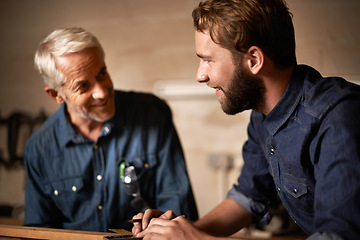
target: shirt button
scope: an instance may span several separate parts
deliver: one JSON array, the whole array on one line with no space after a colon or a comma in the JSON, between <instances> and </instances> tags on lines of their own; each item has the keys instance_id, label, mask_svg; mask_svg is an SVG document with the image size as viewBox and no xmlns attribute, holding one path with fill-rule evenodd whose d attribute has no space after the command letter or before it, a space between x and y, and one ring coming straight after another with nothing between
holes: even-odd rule
<instances>
[{"instance_id":1,"label":"shirt button","mask_svg":"<svg viewBox=\"0 0 360 240\"><path fill-rule=\"evenodd\" d=\"M78 191L77 190L76 186L72 186L72 191L74 192Z\"/></svg>"},{"instance_id":2,"label":"shirt button","mask_svg":"<svg viewBox=\"0 0 360 240\"><path fill-rule=\"evenodd\" d=\"M273 155L275 153L275 149L273 148L270 149L270 154Z\"/></svg>"},{"instance_id":3,"label":"shirt button","mask_svg":"<svg viewBox=\"0 0 360 240\"><path fill-rule=\"evenodd\" d=\"M107 127L105 127L104 130L107 134L109 132L109 128Z\"/></svg>"},{"instance_id":4,"label":"shirt button","mask_svg":"<svg viewBox=\"0 0 360 240\"><path fill-rule=\"evenodd\" d=\"M54 190L54 195L57 196L58 196L59 193L58 190Z\"/></svg>"},{"instance_id":5,"label":"shirt button","mask_svg":"<svg viewBox=\"0 0 360 240\"><path fill-rule=\"evenodd\" d=\"M278 187L277 190L279 192L282 190Z\"/></svg>"},{"instance_id":6,"label":"shirt button","mask_svg":"<svg viewBox=\"0 0 360 240\"><path fill-rule=\"evenodd\" d=\"M98 207L98 211L99 209L101 211L103 208L102 204L101 206L100 204Z\"/></svg>"},{"instance_id":7,"label":"shirt button","mask_svg":"<svg viewBox=\"0 0 360 240\"><path fill-rule=\"evenodd\" d=\"M297 194L298 192L297 188L294 188L293 191L293 193Z\"/></svg>"},{"instance_id":8,"label":"shirt button","mask_svg":"<svg viewBox=\"0 0 360 240\"><path fill-rule=\"evenodd\" d=\"M93 148L93 149L97 150L98 149L98 145L94 145Z\"/></svg>"},{"instance_id":9,"label":"shirt button","mask_svg":"<svg viewBox=\"0 0 360 240\"><path fill-rule=\"evenodd\" d=\"M102 180L102 176L101 175L97 175L97 179L98 181Z\"/></svg>"}]
</instances>

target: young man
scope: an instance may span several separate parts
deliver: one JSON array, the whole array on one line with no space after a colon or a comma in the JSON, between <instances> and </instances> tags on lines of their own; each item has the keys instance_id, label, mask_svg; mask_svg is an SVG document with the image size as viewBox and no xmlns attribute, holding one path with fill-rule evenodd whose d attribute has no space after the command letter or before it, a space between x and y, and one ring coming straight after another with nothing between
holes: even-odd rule
<instances>
[{"instance_id":1,"label":"young man","mask_svg":"<svg viewBox=\"0 0 360 240\"><path fill-rule=\"evenodd\" d=\"M284 1L279 0L203 0L193 12L195 31L196 54L201 58L196 79L214 89L224 112L228 114L235 114L247 109L253 109L248 127L248 140L243 147L244 166L236 184L229 192L226 200L208 214L192 225L181 217L177 217L171 211L164 213L154 210L139 214L135 217L143 218L142 224L134 224L133 232L146 239L214 239L218 237L230 235L253 222L267 224L270 219L268 208L278 196L296 223L309 235L309 239L358 239L360 235L360 131L359 123L360 113L360 87L341 78L324 78L313 68L303 65L297 65L295 53L295 42L293 25L291 15Z\"/></svg>"},{"instance_id":2,"label":"young man","mask_svg":"<svg viewBox=\"0 0 360 240\"><path fill-rule=\"evenodd\" d=\"M188 177L182 149L172 121L172 115L166 103L150 94L118 91L114 91L112 81L107 71L104 59L104 52L98 40L90 33L80 28L57 29L42 41L35 55L35 63L45 82L45 90L51 98L61 105L60 109L45 122L31 137L25 150L25 160L27 176L26 185L26 196L25 225L93 231L106 231L110 228L127 228L132 227L127 222L134 214L147 208L174 209L177 214L185 214L192 220L197 220L197 211Z\"/></svg>"}]
</instances>

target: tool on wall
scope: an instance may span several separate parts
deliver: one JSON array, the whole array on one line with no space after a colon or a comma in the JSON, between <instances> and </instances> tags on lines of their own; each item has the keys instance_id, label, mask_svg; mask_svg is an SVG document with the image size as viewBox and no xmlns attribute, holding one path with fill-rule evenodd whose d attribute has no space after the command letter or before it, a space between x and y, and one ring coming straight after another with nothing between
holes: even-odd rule
<instances>
[{"instance_id":1,"label":"tool on wall","mask_svg":"<svg viewBox=\"0 0 360 240\"><path fill-rule=\"evenodd\" d=\"M5 134L7 135L7 143L1 144L6 146L1 146L0 151L0 163L4 164L6 167L10 167L19 162L22 163L24 158L23 154L26 143L32 132L46 120L46 115L42 110L38 115L33 117L26 113L17 111L12 113L8 118L0 118L0 122L1 128L7 130Z\"/></svg>"}]
</instances>

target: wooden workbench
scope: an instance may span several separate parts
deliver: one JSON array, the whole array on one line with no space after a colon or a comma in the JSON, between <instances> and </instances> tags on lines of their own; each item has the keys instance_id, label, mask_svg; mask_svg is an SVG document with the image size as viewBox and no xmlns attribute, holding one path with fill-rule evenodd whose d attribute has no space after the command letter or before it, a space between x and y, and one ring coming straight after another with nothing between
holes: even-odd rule
<instances>
[{"instance_id":1,"label":"wooden workbench","mask_svg":"<svg viewBox=\"0 0 360 240\"><path fill-rule=\"evenodd\" d=\"M131 235L133 233L123 230L118 233L97 232L85 231L80 231L60 229L43 228L35 227L29 227L9 225L0 225L0 240L7 239L29 239L52 240L102 240L111 239L115 240L121 237L121 239L140 239L138 238L123 238L127 235Z\"/></svg>"},{"instance_id":2,"label":"wooden workbench","mask_svg":"<svg viewBox=\"0 0 360 240\"><path fill-rule=\"evenodd\" d=\"M132 233L125 230L121 230L120 233L93 232L89 231L81 231L58 229L44 228L32 227L28 227L12 225L0 225L0 240L12 240L21 239L28 240L32 239L49 240L105 240L109 239L113 240L117 240L116 237L123 237L126 235L131 235ZM304 240L305 236L302 235L298 236L285 236L259 237L255 237L245 236L241 234L236 234L229 238L229 240L233 238L247 240ZM120 238L124 240L127 239L140 239L138 238Z\"/></svg>"}]
</instances>

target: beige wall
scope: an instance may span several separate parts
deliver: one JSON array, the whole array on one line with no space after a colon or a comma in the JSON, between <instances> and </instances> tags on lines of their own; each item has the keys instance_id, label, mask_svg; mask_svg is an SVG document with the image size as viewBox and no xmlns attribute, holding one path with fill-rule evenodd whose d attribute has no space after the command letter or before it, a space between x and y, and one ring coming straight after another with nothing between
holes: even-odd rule
<instances>
[{"instance_id":1,"label":"beige wall","mask_svg":"<svg viewBox=\"0 0 360 240\"><path fill-rule=\"evenodd\" d=\"M199 0L76 0L49 1L45 0L0 0L0 35L1 47L0 70L0 117L6 117L14 110L26 111L34 115L43 110L50 114L57 110L57 105L50 100L42 90L43 86L40 78L33 69L33 54L39 41L55 28L67 26L81 26L98 36L105 49L107 64L116 88L130 90L153 91L154 83L159 80L194 80L198 62L194 52L193 34L191 11ZM225 196L227 190L236 179L241 165L241 145L246 139L246 128L249 112L242 113L236 116L227 116L223 114L215 97L197 98L188 99L180 98L175 99L171 98L167 99L173 111L175 121L184 149L190 175L201 216L218 204ZM355 81L360 79L360 27L360 0L288 0L289 6L294 15L294 22L296 33L298 62L313 65L325 75L340 75ZM24 173L21 169L6 170L0 166L0 203L24 204ZM229 171L215 169L209 166L209 155L220 154L233 156L235 160L235 168ZM6 139L5 132L0 128L0 151L5 155Z\"/></svg>"}]
</instances>

